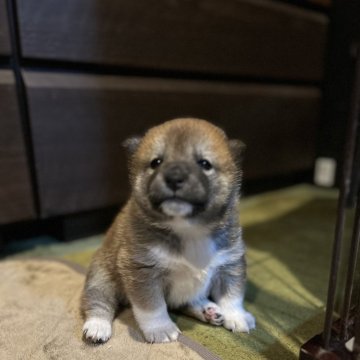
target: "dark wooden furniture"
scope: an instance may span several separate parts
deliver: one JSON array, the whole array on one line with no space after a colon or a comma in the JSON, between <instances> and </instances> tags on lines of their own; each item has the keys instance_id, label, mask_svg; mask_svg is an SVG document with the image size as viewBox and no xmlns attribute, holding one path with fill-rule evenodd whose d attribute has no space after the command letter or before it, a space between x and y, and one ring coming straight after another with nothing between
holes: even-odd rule
<instances>
[{"instance_id":1,"label":"dark wooden furniture","mask_svg":"<svg viewBox=\"0 0 360 360\"><path fill-rule=\"evenodd\" d=\"M10 45L9 30L7 17L6 0L0 0L0 56L6 56L10 55Z\"/></svg>"},{"instance_id":2,"label":"dark wooden furniture","mask_svg":"<svg viewBox=\"0 0 360 360\"><path fill-rule=\"evenodd\" d=\"M357 45L360 41L360 2L356 0L351 0L344 2L338 0L334 0L332 10L330 15L333 20L329 29L329 35L324 74L323 108L320 125L318 150L319 156L333 158L339 163L338 169L341 169L342 157L342 153L345 143L346 125L346 121L349 115L352 81L354 73L354 57ZM338 182L340 182L341 171L338 171Z\"/></svg>"},{"instance_id":3,"label":"dark wooden furniture","mask_svg":"<svg viewBox=\"0 0 360 360\"><path fill-rule=\"evenodd\" d=\"M144 132L148 127L169 119L181 116L193 116L209 119L224 128L231 136L241 138L248 145L245 165L245 181L310 172L316 155L316 140L321 103L321 90L328 18L325 12L274 0L244 1L210 1L142 0L135 2L120 0L8 0L0 0L0 62L16 75L17 97L23 126L18 128L26 146L26 156L17 171L27 174L29 195L20 197L35 204L23 209L27 215L6 219L2 223L10 223L34 216L38 219L46 219L109 207L123 202L128 194L126 161L121 144L126 137ZM5 121L0 111L0 122ZM5 14L8 14L9 31Z\"/></svg>"},{"instance_id":4,"label":"dark wooden furniture","mask_svg":"<svg viewBox=\"0 0 360 360\"><path fill-rule=\"evenodd\" d=\"M0 70L0 107L1 111L0 118L0 142L1 146L0 151L0 224L29 219L34 218L35 214L33 200L28 164L25 150L23 134L18 106L14 77L11 71L5 70Z\"/></svg>"},{"instance_id":5,"label":"dark wooden furniture","mask_svg":"<svg viewBox=\"0 0 360 360\"><path fill-rule=\"evenodd\" d=\"M326 38L327 18L320 14L278 2L266 0L255 1L218 0L196 1L156 0L139 0L135 3L127 0L64 0L60 2L56 0L18 0L18 7L20 31L23 56L28 58L80 62L143 68L221 74L233 76L252 76L285 79L317 81L322 79L324 49Z\"/></svg>"},{"instance_id":6,"label":"dark wooden furniture","mask_svg":"<svg viewBox=\"0 0 360 360\"><path fill-rule=\"evenodd\" d=\"M24 75L28 98L39 186L42 215L46 216L96 208L115 203L127 197L127 168L121 144L128 136L142 133L150 126L176 116L192 116L209 119L224 127L234 137L243 138L249 149L244 168L248 179L298 172L311 168L314 156L320 103L320 92L317 88L275 85L233 84L206 81L157 79L96 75L65 74L27 71Z\"/></svg>"}]
</instances>

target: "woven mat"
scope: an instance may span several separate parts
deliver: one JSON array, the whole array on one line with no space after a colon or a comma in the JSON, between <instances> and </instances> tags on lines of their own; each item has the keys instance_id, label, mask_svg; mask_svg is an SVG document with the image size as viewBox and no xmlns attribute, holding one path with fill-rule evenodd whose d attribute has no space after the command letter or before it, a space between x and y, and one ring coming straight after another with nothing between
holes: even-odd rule
<instances>
[{"instance_id":1,"label":"woven mat","mask_svg":"<svg viewBox=\"0 0 360 360\"><path fill-rule=\"evenodd\" d=\"M130 310L124 310L114 322L113 329L113 337L105 344L97 346L87 344L82 341L82 321L79 309L81 292L84 281L84 274L64 263L53 260L9 260L0 262L0 273L2 277L0 284L0 360L29 359L55 359L68 360L85 359L89 360L128 359L136 360L140 359L163 360L167 359L190 360L199 360L203 359L214 360L219 359L202 346L183 336L176 342L168 344L149 344L145 343L136 325Z\"/></svg>"}]
</instances>

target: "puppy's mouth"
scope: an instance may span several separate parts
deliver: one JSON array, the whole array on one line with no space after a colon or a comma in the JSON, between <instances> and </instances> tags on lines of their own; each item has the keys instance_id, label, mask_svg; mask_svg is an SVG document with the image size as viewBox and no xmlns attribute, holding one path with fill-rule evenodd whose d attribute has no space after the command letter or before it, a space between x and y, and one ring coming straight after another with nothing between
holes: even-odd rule
<instances>
[{"instance_id":1,"label":"puppy's mouth","mask_svg":"<svg viewBox=\"0 0 360 360\"><path fill-rule=\"evenodd\" d=\"M190 203L180 199L175 198L171 198L162 202L159 207L162 213L171 217L184 217L191 216L193 212L193 207Z\"/></svg>"},{"instance_id":2,"label":"puppy's mouth","mask_svg":"<svg viewBox=\"0 0 360 360\"><path fill-rule=\"evenodd\" d=\"M171 217L190 217L195 215L204 209L204 204L199 204L190 202L184 199L177 197L172 197L163 200L155 206L156 209L165 215Z\"/></svg>"}]
</instances>

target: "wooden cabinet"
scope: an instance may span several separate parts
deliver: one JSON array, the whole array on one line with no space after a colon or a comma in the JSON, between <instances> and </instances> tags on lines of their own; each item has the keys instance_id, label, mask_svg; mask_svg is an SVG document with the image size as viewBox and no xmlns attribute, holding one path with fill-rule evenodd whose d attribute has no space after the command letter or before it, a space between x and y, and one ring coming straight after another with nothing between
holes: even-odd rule
<instances>
[{"instance_id":1,"label":"wooden cabinet","mask_svg":"<svg viewBox=\"0 0 360 360\"><path fill-rule=\"evenodd\" d=\"M29 172L29 164L26 157L23 134L19 112L14 77L11 71L7 70L0 70L0 172L0 224L25 220L33 218L35 214Z\"/></svg>"},{"instance_id":2,"label":"wooden cabinet","mask_svg":"<svg viewBox=\"0 0 360 360\"><path fill-rule=\"evenodd\" d=\"M10 223L25 219L63 216L117 205L128 197L127 160L121 143L129 136L142 134L149 127L175 117L198 117L207 119L224 128L232 137L241 139L248 145L244 166L245 181L297 174L311 171L315 157L328 18L325 11L295 6L290 2L270 0L137 0L19 0L11 2L0 0L0 67L12 66L17 76L17 87L11 70L0 70L0 224ZM9 33L8 19L17 28ZM7 12L6 3L14 5Z\"/></svg>"},{"instance_id":3,"label":"wooden cabinet","mask_svg":"<svg viewBox=\"0 0 360 360\"><path fill-rule=\"evenodd\" d=\"M274 85L232 84L213 81L175 80L98 75L84 75L26 71L24 76L27 89L42 213L43 217L96 208L123 201L128 197L126 159L121 144L129 136L142 134L148 127L172 118L182 116L192 116L206 118L225 128L231 136L243 139L248 146L245 167L246 179L282 175L311 168L315 153L315 140L320 103L320 92L315 88Z\"/></svg>"},{"instance_id":4,"label":"wooden cabinet","mask_svg":"<svg viewBox=\"0 0 360 360\"><path fill-rule=\"evenodd\" d=\"M10 54L10 47L9 32L7 16L6 0L0 0L0 55L5 56Z\"/></svg>"},{"instance_id":5,"label":"wooden cabinet","mask_svg":"<svg viewBox=\"0 0 360 360\"><path fill-rule=\"evenodd\" d=\"M327 18L322 14L275 1L265 0L226 0L139 0L135 1L121 0L17 0L23 57L29 58L91 63L120 66L126 69L130 68L222 74L236 76L319 81L322 77Z\"/></svg>"}]
</instances>

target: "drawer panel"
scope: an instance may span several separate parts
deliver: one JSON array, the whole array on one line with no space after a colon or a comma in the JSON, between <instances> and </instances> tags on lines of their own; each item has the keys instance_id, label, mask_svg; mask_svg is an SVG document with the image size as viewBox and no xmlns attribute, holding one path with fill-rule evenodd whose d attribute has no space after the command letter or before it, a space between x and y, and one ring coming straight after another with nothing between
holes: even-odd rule
<instances>
[{"instance_id":1,"label":"drawer panel","mask_svg":"<svg viewBox=\"0 0 360 360\"><path fill-rule=\"evenodd\" d=\"M7 70L0 70L0 169L0 224L4 224L17 221L32 219L35 215L28 165L25 150L23 133L21 125L15 86L15 81L12 72Z\"/></svg>"},{"instance_id":2,"label":"drawer panel","mask_svg":"<svg viewBox=\"0 0 360 360\"><path fill-rule=\"evenodd\" d=\"M324 52L327 24L327 17L321 14L294 6L269 0L245 1L229 0L225 1L217 0L140 0L136 1L120 0L17 0L21 36L22 52L24 56L30 58L115 65L127 68L157 69L235 75L239 76L305 80L318 80L322 78Z\"/></svg>"},{"instance_id":3,"label":"drawer panel","mask_svg":"<svg viewBox=\"0 0 360 360\"><path fill-rule=\"evenodd\" d=\"M105 206L124 201L128 195L126 159L121 144L123 140L132 135L141 134L150 126L175 117L188 116L201 117L219 124L233 136L243 139L248 145L245 164L245 178L252 179L268 176L273 176L311 169L315 153L315 141L320 105L320 93L318 89L309 87L271 86L248 84L232 84L215 82L134 78L114 76L43 73L27 71L24 76L28 92L35 154L43 216L59 214Z\"/></svg>"},{"instance_id":4,"label":"drawer panel","mask_svg":"<svg viewBox=\"0 0 360 360\"><path fill-rule=\"evenodd\" d=\"M5 55L5 56L10 54L10 47L9 32L7 14L6 4L6 0L0 0L0 55Z\"/></svg>"}]
</instances>

